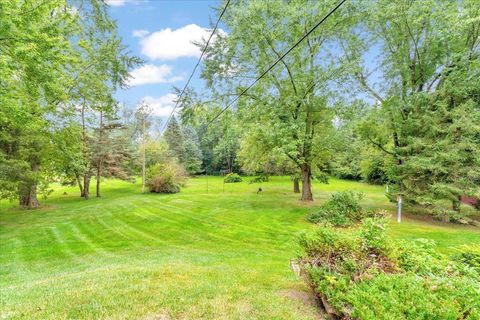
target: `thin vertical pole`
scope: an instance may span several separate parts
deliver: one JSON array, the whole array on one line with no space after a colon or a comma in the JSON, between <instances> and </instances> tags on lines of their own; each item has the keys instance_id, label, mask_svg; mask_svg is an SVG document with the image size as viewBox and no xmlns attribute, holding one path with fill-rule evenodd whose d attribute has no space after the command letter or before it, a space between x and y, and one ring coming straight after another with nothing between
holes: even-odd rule
<instances>
[{"instance_id":1,"label":"thin vertical pole","mask_svg":"<svg viewBox=\"0 0 480 320\"><path fill-rule=\"evenodd\" d=\"M400 195L398 195L397 200L397 222L399 223L401 222L401 218L402 202L402 196Z\"/></svg>"},{"instance_id":2,"label":"thin vertical pole","mask_svg":"<svg viewBox=\"0 0 480 320\"><path fill-rule=\"evenodd\" d=\"M206 180L207 194L209 190L208 189L209 185L208 187L208 172L206 172Z\"/></svg>"},{"instance_id":3,"label":"thin vertical pole","mask_svg":"<svg viewBox=\"0 0 480 320\"><path fill-rule=\"evenodd\" d=\"M145 133L145 128L146 116L144 113L143 118L143 124L142 122L143 130L143 137L142 142L143 146L143 150L142 169L142 193L146 192L145 191L145 166L146 158Z\"/></svg>"}]
</instances>

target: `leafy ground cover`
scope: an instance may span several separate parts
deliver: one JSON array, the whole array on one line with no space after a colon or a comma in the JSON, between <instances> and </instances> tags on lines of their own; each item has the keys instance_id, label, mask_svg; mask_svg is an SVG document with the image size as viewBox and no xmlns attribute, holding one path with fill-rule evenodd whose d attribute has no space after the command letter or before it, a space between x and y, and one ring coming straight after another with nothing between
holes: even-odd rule
<instances>
[{"instance_id":1,"label":"leafy ground cover","mask_svg":"<svg viewBox=\"0 0 480 320\"><path fill-rule=\"evenodd\" d=\"M302 235L299 240L304 252L299 261L306 279L320 298L327 312L343 319L453 319L478 319L480 315L480 275L479 271L480 251L473 247L463 248L464 252L452 258L440 254L436 251L434 241L422 239L413 241L403 240L393 240L388 234L389 218L377 216L363 219L359 226L348 228L336 228L329 224L319 224L316 229Z\"/></svg>"},{"instance_id":2,"label":"leafy ground cover","mask_svg":"<svg viewBox=\"0 0 480 320\"><path fill-rule=\"evenodd\" d=\"M314 319L322 317L309 297L309 289L290 269L290 261L298 251L296 238L299 232L315 227L305 220L307 213L317 209L333 192L349 190L365 193L361 203L366 208L384 209L393 213L394 207L383 196L383 187L333 179L328 184L314 184L315 204L304 204L298 201L298 195L291 192L292 184L288 177L271 177L267 183L251 184L247 181L225 185L221 177L191 178L180 193L172 195L140 194L140 185L111 180L104 183L103 198L86 201L79 198L77 188L57 187L42 209L31 211L20 211L7 202L0 202L0 318L15 319L110 318L163 319ZM418 220L407 215L402 224L392 223L390 233L396 239L425 238L435 240L443 253L453 254L461 244L480 245L480 232L478 228ZM263 191L257 194L259 185Z\"/></svg>"}]
</instances>

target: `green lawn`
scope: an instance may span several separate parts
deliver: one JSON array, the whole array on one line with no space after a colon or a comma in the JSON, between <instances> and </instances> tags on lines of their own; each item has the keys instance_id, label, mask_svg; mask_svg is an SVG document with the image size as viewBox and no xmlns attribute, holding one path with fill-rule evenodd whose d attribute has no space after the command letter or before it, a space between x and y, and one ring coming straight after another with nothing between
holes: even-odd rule
<instances>
[{"instance_id":1,"label":"green lawn","mask_svg":"<svg viewBox=\"0 0 480 320\"><path fill-rule=\"evenodd\" d=\"M0 319L309 319L318 319L319 315L310 299L306 286L290 271L289 262L297 250L294 239L297 233L313 226L303 220L306 214L324 201L331 192L342 190L357 190L365 193L364 205L393 211L394 207L385 200L382 187L332 179L328 185L314 184L315 203L311 205L302 204L291 190L291 183L287 177L274 177L271 182L262 184L263 192L256 194L258 184L250 185L246 182L223 185L221 178L207 178L202 178L191 179L181 193L174 195L140 194L140 186L118 181L104 182L103 199L80 200L76 188L57 188L39 211L24 211L10 209L14 204L0 201ZM460 244L480 244L480 233L478 229L439 223L431 224L406 218L402 224L392 223L391 232L395 237L408 239L422 237L436 240L444 253L451 253Z\"/></svg>"}]
</instances>

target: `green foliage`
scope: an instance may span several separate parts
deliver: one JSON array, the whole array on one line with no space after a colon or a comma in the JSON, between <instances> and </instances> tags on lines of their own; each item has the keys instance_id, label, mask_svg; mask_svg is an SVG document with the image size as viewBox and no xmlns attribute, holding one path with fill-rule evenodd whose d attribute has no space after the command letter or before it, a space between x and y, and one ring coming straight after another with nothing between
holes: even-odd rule
<instances>
[{"instance_id":1,"label":"green foliage","mask_svg":"<svg viewBox=\"0 0 480 320\"><path fill-rule=\"evenodd\" d=\"M46 190L46 185L53 180L73 180L81 174L89 173L91 156L87 146L81 146L82 141L73 135L78 133L79 110L82 109L82 120L86 108L96 115L100 112L113 113L115 102L113 94L116 89L125 86L129 76L129 70L141 61L128 53L118 37L115 23L108 16L106 6L99 0L83 1L80 6L64 0L52 0L39 3L35 1L1 1L0 6L1 17L0 28L0 79L0 167L17 166L0 174L0 198L20 199L20 205L32 208L38 206L37 191ZM88 138L84 135L84 144Z\"/></svg>"},{"instance_id":2,"label":"green foliage","mask_svg":"<svg viewBox=\"0 0 480 320\"><path fill-rule=\"evenodd\" d=\"M242 180L242 178L236 173L230 173L225 176L224 181L226 183L234 183L241 182Z\"/></svg>"},{"instance_id":3,"label":"green foliage","mask_svg":"<svg viewBox=\"0 0 480 320\"><path fill-rule=\"evenodd\" d=\"M385 168L388 180L396 183L405 200L428 207L436 207L438 203L446 200L452 202L454 209L458 211L458 198L462 195L479 196L480 167L479 163L480 155L480 106L478 97L480 85L480 56L478 52L478 29L480 25L478 4L476 0L454 1L425 0L412 2L406 6L404 1L372 1L357 7L358 21L364 28L361 33L357 35L358 26L352 27L352 32L345 39L349 44L347 52L351 77L363 93L376 100L369 116L361 122L359 133L365 141L382 152L392 165ZM377 46L379 52L374 62L364 58L371 54L370 49ZM371 174L378 177L376 165L365 172L367 177ZM369 70L378 70L373 77Z\"/></svg>"},{"instance_id":4,"label":"green foliage","mask_svg":"<svg viewBox=\"0 0 480 320\"><path fill-rule=\"evenodd\" d=\"M326 224L321 225L315 230L300 236L299 242L303 250L301 262L316 291L324 300L337 316L346 318L367 319L476 319L480 316L480 274L474 270L479 255L469 250L461 254L462 259L450 260L436 252L433 241L419 240L404 242L392 241L387 235L388 218L366 218L358 229L339 229Z\"/></svg>"},{"instance_id":5,"label":"green foliage","mask_svg":"<svg viewBox=\"0 0 480 320\"><path fill-rule=\"evenodd\" d=\"M186 170L189 174L193 174L201 172L202 158L202 152L200 148L200 145L197 133L192 127L188 126L184 126L183 128L184 144L184 148L185 152L184 157L184 165Z\"/></svg>"},{"instance_id":6,"label":"green foliage","mask_svg":"<svg viewBox=\"0 0 480 320\"><path fill-rule=\"evenodd\" d=\"M388 182L388 178L385 167L385 157L381 154L376 153L372 153L368 156L363 158L360 163L360 170L362 179L367 182L373 184L380 184L378 185L384 184Z\"/></svg>"},{"instance_id":7,"label":"green foliage","mask_svg":"<svg viewBox=\"0 0 480 320\"><path fill-rule=\"evenodd\" d=\"M241 124L248 141L242 145L243 163L252 171L260 170L257 166L264 166L272 159L286 158L290 166L294 166L297 172L303 169L302 200L309 201L313 200L311 190L312 168L325 166L331 156L329 138L332 134L332 114L331 101L334 95L328 83L331 76L340 72L338 64L331 49L336 42L335 35L348 20L336 15L325 21L321 40L314 44L309 40L301 42L298 47L282 59L282 68L271 69L268 76L260 81L239 99L237 108L238 120ZM209 88L216 94L224 94L225 90L229 92L241 92L245 85L243 81L231 81L237 77L249 79L252 74L260 74L284 51L305 35L305 31L318 21L320 12L326 11L327 3L319 1L308 1L308 5L300 1L239 1L231 4L225 14L224 21L230 31L228 35L218 35L216 42L208 48L202 75L206 80ZM255 151L245 150L252 147Z\"/></svg>"},{"instance_id":8,"label":"green foliage","mask_svg":"<svg viewBox=\"0 0 480 320\"><path fill-rule=\"evenodd\" d=\"M171 153L185 168L189 174L194 174L201 171L202 155L196 131L191 126L183 126L177 122L177 121L174 115L169 122L164 134L164 138L167 143Z\"/></svg>"},{"instance_id":9,"label":"green foliage","mask_svg":"<svg viewBox=\"0 0 480 320\"><path fill-rule=\"evenodd\" d=\"M151 192L160 193L176 193L180 192L180 188L185 182L186 177L186 173L182 167L175 162L171 162L169 163L160 163L148 168L146 175L146 182Z\"/></svg>"},{"instance_id":10,"label":"green foliage","mask_svg":"<svg viewBox=\"0 0 480 320\"><path fill-rule=\"evenodd\" d=\"M476 271L480 276L480 246L469 245L465 245L457 249L457 253L453 255L452 259L455 261L458 261L463 263L476 270Z\"/></svg>"},{"instance_id":11,"label":"green foliage","mask_svg":"<svg viewBox=\"0 0 480 320\"><path fill-rule=\"evenodd\" d=\"M333 194L327 202L322 205L317 211L312 213L307 216L307 220L313 223L319 223L328 221L334 225L339 226L347 226L351 225L355 222L359 221L368 213L363 210L359 203L363 196L361 193L356 193L349 191L341 191Z\"/></svg>"},{"instance_id":12,"label":"green foliage","mask_svg":"<svg viewBox=\"0 0 480 320\"><path fill-rule=\"evenodd\" d=\"M261 174L251 179L249 183L252 184L257 183L268 182L269 180L269 176L265 174Z\"/></svg>"},{"instance_id":13,"label":"green foliage","mask_svg":"<svg viewBox=\"0 0 480 320\"><path fill-rule=\"evenodd\" d=\"M373 218L366 218L362 221L360 231L360 235L362 248L366 251L372 250L376 252L386 253L390 250L389 243L387 238L387 234L388 218L384 217L377 217Z\"/></svg>"}]
</instances>

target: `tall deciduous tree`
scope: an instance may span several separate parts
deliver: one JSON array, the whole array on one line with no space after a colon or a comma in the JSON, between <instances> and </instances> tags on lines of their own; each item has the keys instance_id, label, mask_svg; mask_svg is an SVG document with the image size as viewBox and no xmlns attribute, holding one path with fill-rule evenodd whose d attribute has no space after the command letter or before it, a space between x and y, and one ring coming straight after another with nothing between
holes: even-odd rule
<instances>
[{"instance_id":1,"label":"tall deciduous tree","mask_svg":"<svg viewBox=\"0 0 480 320\"><path fill-rule=\"evenodd\" d=\"M332 114L329 109L332 97L329 80L339 67L328 53L334 53L331 45L335 43L334 36L343 22L340 11L325 21L320 32L314 33L292 51L239 101L238 108L242 115L242 122L248 131L258 130L271 141L272 145L295 163L301 173L302 187L302 201L313 201L311 186L313 172L323 166L323 154L328 146L321 141L331 127ZM294 44L329 11L335 6L335 1L295 1L241 1L230 5L225 21L230 31L228 36L219 35L214 45L207 50L206 66L203 75L212 89L229 90L233 95L242 91L245 85L261 74L290 47Z\"/></svg>"},{"instance_id":2,"label":"tall deciduous tree","mask_svg":"<svg viewBox=\"0 0 480 320\"><path fill-rule=\"evenodd\" d=\"M115 25L108 17L105 4L98 0L83 1L81 6L75 7L66 0L54 0L36 3L29 1L1 1L0 6L1 18L0 27L0 102L2 106L0 113L0 167L11 168L1 174L0 180L2 197L14 197L15 192L21 206L28 207L38 207L37 190L39 185L45 185L51 178L47 174L57 175L72 172L81 175L79 161L72 162L72 170L66 170L65 166L60 166L61 172L51 172L53 168L47 161L59 149L56 145L59 136L55 135L56 130L63 130L73 123L70 120L80 113L84 115L87 108L93 106L93 101L102 105L112 105L112 92L118 86L124 85L128 75L128 69L140 61L125 54L125 49L116 35ZM71 128L78 129L74 124Z\"/></svg>"},{"instance_id":3,"label":"tall deciduous tree","mask_svg":"<svg viewBox=\"0 0 480 320\"><path fill-rule=\"evenodd\" d=\"M33 208L38 206L37 187L45 178L41 171L42 160L47 156L50 150L50 123L45 117L55 111L57 101L64 101L66 96L63 88L70 78L67 66L71 63L72 48L68 40L74 33L76 18L65 1L53 0L40 5L31 2L3 1L0 4L1 19L0 26L0 165L2 173L0 179L0 192L2 197L18 198L21 206Z\"/></svg>"}]
</instances>

